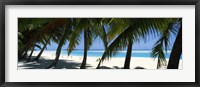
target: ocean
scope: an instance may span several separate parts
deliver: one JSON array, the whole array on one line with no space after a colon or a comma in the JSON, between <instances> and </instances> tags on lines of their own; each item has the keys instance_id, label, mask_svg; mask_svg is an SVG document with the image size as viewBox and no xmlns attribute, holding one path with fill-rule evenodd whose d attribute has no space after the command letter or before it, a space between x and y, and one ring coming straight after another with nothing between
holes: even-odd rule
<instances>
[{"instance_id":1,"label":"ocean","mask_svg":"<svg viewBox=\"0 0 200 87\"><path fill-rule=\"evenodd\" d=\"M151 51L149 50L138 50L136 51L132 51L132 57L137 57L148 58L152 58L151 55ZM104 50L88 50L87 55L89 57L96 57L101 58L103 54ZM121 58L125 58L126 54L126 51L118 51L116 55L111 57L114 58L119 58L120 57ZM72 56L83 56L84 51L82 50L75 50L69 55ZM165 57L167 60L170 56L171 51L167 51L166 53L165 51ZM65 50L64 49L61 53L61 55L66 56L68 55L68 52Z\"/></svg>"}]
</instances>

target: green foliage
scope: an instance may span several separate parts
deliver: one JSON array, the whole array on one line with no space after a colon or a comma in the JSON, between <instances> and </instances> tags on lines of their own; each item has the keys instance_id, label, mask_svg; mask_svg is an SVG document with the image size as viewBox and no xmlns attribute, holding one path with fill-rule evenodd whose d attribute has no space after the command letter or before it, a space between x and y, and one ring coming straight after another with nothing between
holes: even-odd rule
<instances>
[{"instance_id":1,"label":"green foliage","mask_svg":"<svg viewBox=\"0 0 200 87\"><path fill-rule=\"evenodd\" d=\"M45 22L40 22L43 20L35 18L34 20L36 21L31 21L32 20L32 19L27 18L29 19L22 19L24 20L26 21L21 21L19 20L23 20L21 19L19 19L18 25L19 23L19 28L18 32L22 33L24 37L25 37L27 38L23 38L23 45L19 50L18 48L19 52L19 56L28 50L36 43L40 43L40 42L44 44L44 40L42 40L46 38L45 37L53 35L54 31L55 33L57 29L61 26L66 23L65 19L60 18L56 19L52 19L51 21L46 22L45 18L44 21ZM26 27L26 26L30 26L28 25L38 25L38 27L31 27L31 29ZM20 29L21 24L23 24L25 26L24 29ZM29 21L31 22L26 22L29 20L31 20ZM31 24L29 23L32 22ZM39 22L36 22L37 21ZM41 23L43 24L40 24Z\"/></svg>"},{"instance_id":2,"label":"green foliage","mask_svg":"<svg viewBox=\"0 0 200 87\"><path fill-rule=\"evenodd\" d=\"M93 40L96 38L98 33L97 34L98 25L94 24L97 23L98 22L99 24L100 22L97 21L100 21L100 19L96 19L84 18L75 18L77 19L73 19L73 24L76 24L74 25L73 25L73 29L70 37L68 49L68 55L70 55L70 54L75 47L80 43L81 39L81 34L84 32L86 32L87 36L86 34L87 38L87 50L89 49L92 44Z\"/></svg>"},{"instance_id":3,"label":"green foliage","mask_svg":"<svg viewBox=\"0 0 200 87\"><path fill-rule=\"evenodd\" d=\"M104 54L103 54L101 59L100 62L102 62L106 59L108 59L116 55L117 51L123 50L126 49L129 41L133 42L133 44L140 41L141 38L145 40L146 43L148 39L148 38L155 37L160 37L158 41L155 44L153 49L152 50L151 56L155 58L158 58L158 67L165 65L166 61L165 59L164 50L167 51L168 47L170 43L170 36L176 36L178 30L174 29L173 26L176 23L178 23L178 19L174 18L55 18L19 18L18 21L18 50L20 54L22 54L28 50L29 50L34 46L38 47L40 49L42 48L37 44L41 44L43 45L47 43L50 45L52 41L60 45L59 49L61 49L63 45L69 42L68 49L67 47L68 55L74 50L76 46L80 44L81 39L81 35L85 32L86 32L87 40L87 45L87 49L86 50L90 49L90 47L96 37L100 37L100 38L104 44L105 50ZM51 37L51 42L46 39L50 37ZM146 37L150 35L152 36L150 37Z\"/></svg>"},{"instance_id":4,"label":"green foliage","mask_svg":"<svg viewBox=\"0 0 200 87\"><path fill-rule=\"evenodd\" d=\"M171 38L172 36L177 34L177 29L173 28L174 24L178 23L177 22L177 19L175 19L171 21L170 20L168 24L165 24L165 28L164 28L161 30L160 31L161 35L160 33L160 38L158 40L155 44L153 48L152 49L151 56L154 58L158 58L158 63L157 67L158 65L157 69L158 68L164 65L164 66L166 65L166 61L164 51L164 49L166 53L169 47L170 40L170 36Z\"/></svg>"},{"instance_id":5,"label":"green foliage","mask_svg":"<svg viewBox=\"0 0 200 87\"><path fill-rule=\"evenodd\" d=\"M110 39L112 39L111 43L109 45L107 50L105 51L101 60L103 61L105 59L104 56L110 56L106 58L110 59L108 58L111 57L116 54L117 51L122 50L126 48L128 44L128 38L132 38L133 42L139 42L142 37L145 40L150 37L147 37L147 35L152 35L152 37L158 36L159 33L162 32L166 31L166 27L168 27L168 24L172 22L175 22L173 21L178 19L170 18L131 18L127 19L112 19L112 22L109 22L110 26L110 30L111 29L108 33ZM158 55L159 55L159 61L161 61L160 63L164 61L165 61L165 57L162 50L161 52L160 50L162 47L162 45L159 45L161 43L157 42L157 44L158 46L153 51L152 56L154 57ZM164 35L162 39L165 39L165 44L166 46L169 41L170 40L166 40L167 39L166 34L164 38Z\"/></svg>"}]
</instances>

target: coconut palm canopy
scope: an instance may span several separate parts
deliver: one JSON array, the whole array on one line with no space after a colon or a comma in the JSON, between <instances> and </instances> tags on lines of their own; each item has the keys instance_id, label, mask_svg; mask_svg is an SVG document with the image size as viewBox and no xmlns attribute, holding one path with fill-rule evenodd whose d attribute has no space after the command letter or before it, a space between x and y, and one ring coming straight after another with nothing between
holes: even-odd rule
<instances>
[{"instance_id":1,"label":"coconut palm canopy","mask_svg":"<svg viewBox=\"0 0 200 87\"><path fill-rule=\"evenodd\" d=\"M167 67L169 69L177 69L181 66L181 62L182 46L182 18L18 18L18 58L20 66L18 67L27 67L28 63L32 68L41 68L45 69L52 68L56 68L60 67L68 69L80 68L81 69L94 68L101 69L106 67L109 68L138 69L138 67L144 69L149 67L147 66L156 66L155 69L159 69L163 67ZM139 60L138 58L146 60L150 58L152 63L145 67L141 65L143 63L150 63L146 61L141 61L139 65L135 65L130 61ZM42 66L34 66L35 63ZM119 65L123 62L123 66ZM111 60L117 60L114 62ZM109 60L111 61L104 61ZM133 58L136 57L136 59Z\"/></svg>"}]
</instances>

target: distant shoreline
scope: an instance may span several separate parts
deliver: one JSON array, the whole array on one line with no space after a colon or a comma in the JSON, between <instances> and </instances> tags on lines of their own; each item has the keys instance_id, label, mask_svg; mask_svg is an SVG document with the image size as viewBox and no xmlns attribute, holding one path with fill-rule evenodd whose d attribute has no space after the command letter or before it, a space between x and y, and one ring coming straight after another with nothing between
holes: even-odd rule
<instances>
[{"instance_id":1,"label":"distant shoreline","mask_svg":"<svg viewBox=\"0 0 200 87\"><path fill-rule=\"evenodd\" d=\"M151 58L151 54L149 53L152 51L143 50L139 50L141 51L132 51L132 57L138 57ZM89 57L96 57L101 58L104 52L104 50L89 50L87 55ZM76 51L72 51L70 55L71 56L83 56L83 52L85 51L82 50L74 50ZM114 56L113 54L112 58L120 57L121 58L125 58L126 54L126 51L118 51L118 53ZM44 54L55 55L56 51L54 50L46 50L43 52ZM172 51L167 51L165 55L165 58L168 59L170 55L170 52ZM62 51L61 54L61 56L66 56L68 55L67 51ZM39 51L34 51L33 55L34 54L37 54L41 51L37 50Z\"/></svg>"}]
</instances>

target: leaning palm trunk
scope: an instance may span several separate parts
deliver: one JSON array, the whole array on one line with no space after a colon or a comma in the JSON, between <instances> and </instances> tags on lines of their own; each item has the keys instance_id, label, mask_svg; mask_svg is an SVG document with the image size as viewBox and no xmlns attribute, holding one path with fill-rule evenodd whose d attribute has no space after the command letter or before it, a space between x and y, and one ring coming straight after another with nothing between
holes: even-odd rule
<instances>
[{"instance_id":1,"label":"leaning palm trunk","mask_svg":"<svg viewBox=\"0 0 200 87\"><path fill-rule=\"evenodd\" d=\"M130 39L130 37L131 36L126 34L133 31L133 27L132 29L131 27L127 29L118 36L107 48L104 52L102 57L96 69L99 69L100 67L100 65L103 61L108 55L111 55L111 49L112 51L114 46L115 48L116 44L117 46L119 42L125 42L125 39L124 39L126 35L129 36ZM108 58L109 58L109 57L108 56Z\"/></svg>"},{"instance_id":2,"label":"leaning palm trunk","mask_svg":"<svg viewBox=\"0 0 200 87\"><path fill-rule=\"evenodd\" d=\"M56 51L56 57L53 63L48 67L47 68L55 67L56 66L60 56L62 45L61 43L60 43Z\"/></svg>"},{"instance_id":3,"label":"leaning palm trunk","mask_svg":"<svg viewBox=\"0 0 200 87\"><path fill-rule=\"evenodd\" d=\"M37 40L47 34L51 34L51 32L56 32L58 27L62 26L66 23L65 18L58 18L56 19L52 22L49 23L40 30L42 31L35 33L37 34L32 35L34 36L30 38L27 43L25 43L23 47L19 52L19 59L23 53L30 48L30 45L31 47L34 42L35 44Z\"/></svg>"},{"instance_id":4,"label":"leaning palm trunk","mask_svg":"<svg viewBox=\"0 0 200 87\"><path fill-rule=\"evenodd\" d=\"M106 56L106 52L105 54L106 50L105 49L105 51L102 57L99 62L97 67L96 68L96 69L100 69L100 66L103 60Z\"/></svg>"},{"instance_id":5,"label":"leaning palm trunk","mask_svg":"<svg viewBox=\"0 0 200 87\"><path fill-rule=\"evenodd\" d=\"M19 60L24 59L27 55L28 50L26 50L24 54L19 58Z\"/></svg>"},{"instance_id":6,"label":"leaning palm trunk","mask_svg":"<svg viewBox=\"0 0 200 87\"><path fill-rule=\"evenodd\" d=\"M174 45L172 49L172 51L170 55L169 63L168 64L167 69L178 69L180 59L182 51L182 24L181 24L178 34L174 43Z\"/></svg>"},{"instance_id":7,"label":"leaning palm trunk","mask_svg":"<svg viewBox=\"0 0 200 87\"><path fill-rule=\"evenodd\" d=\"M48 69L49 68L56 67L57 64L61 53L62 47L64 44L66 38L65 38L67 34L66 26L64 26L64 32L63 36L62 36L57 49L56 52L56 56L54 61L51 65L46 68Z\"/></svg>"},{"instance_id":8,"label":"leaning palm trunk","mask_svg":"<svg viewBox=\"0 0 200 87\"><path fill-rule=\"evenodd\" d=\"M132 45L133 43L131 39L129 37L129 41L127 50L125 62L124 67L124 69L130 69L130 64L132 51Z\"/></svg>"},{"instance_id":9,"label":"leaning palm trunk","mask_svg":"<svg viewBox=\"0 0 200 87\"><path fill-rule=\"evenodd\" d=\"M87 55L87 44L88 46L87 39L87 32L88 31L84 30L84 55L82 63L80 69L85 69L86 65Z\"/></svg>"},{"instance_id":10,"label":"leaning palm trunk","mask_svg":"<svg viewBox=\"0 0 200 87\"><path fill-rule=\"evenodd\" d=\"M30 54L27 60L29 63L32 56L34 49L34 48L33 46Z\"/></svg>"},{"instance_id":11,"label":"leaning palm trunk","mask_svg":"<svg viewBox=\"0 0 200 87\"><path fill-rule=\"evenodd\" d=\"M97 65L96 69L100 69L100 66L103 60L104 58L105 60L107 50L108 50L107 44L105 44L105 48L104 53L102 57L99 61L98 66Z\"/></svg>"},{"instance_id":12,"label":"leaning palm trunk","mask_svg":"<svg viewBox=\"0 0 200 87\"><path fill-rule=\"evenodd\" d=\"M51 38L51 36L50 36L43 47L40 52L37 56L33 61L38 61L40 57L45 49Z\"/></svg>"},{"instance_id":13,"label":"leaning palm trunk","mask_svg":"<svg viewBox=\"0 0 200 87\"><path fill-rule=\"evenodd\" d=\"M102 57L99 62L97 67L96 68L96 69L100 69L100 67L102 60L101 61Z\"/></svg>"},{"instance_id":14,"label":"leaning palm trunk","mask_svg":"<svg viewBox=\"0 0 200 87\"><path fill-rule=\"evenodd\" d=\"M104 44L105 50L104 50L105 52L108 47L108 41L106 31L104 27L102 25L103 29L102 30L104 31L100 32L100 36ZM102 61L102 58L103 60L106 56L104 53L102 57L99 61L99 63L97 67L95 68L98 69L100 68L100 65Z\"/></svg>"}]
</instances>

